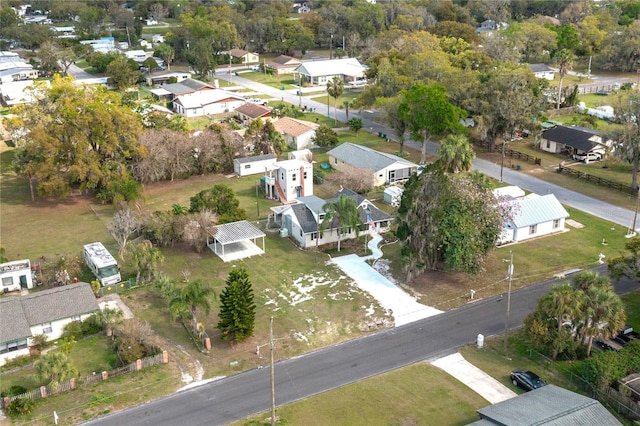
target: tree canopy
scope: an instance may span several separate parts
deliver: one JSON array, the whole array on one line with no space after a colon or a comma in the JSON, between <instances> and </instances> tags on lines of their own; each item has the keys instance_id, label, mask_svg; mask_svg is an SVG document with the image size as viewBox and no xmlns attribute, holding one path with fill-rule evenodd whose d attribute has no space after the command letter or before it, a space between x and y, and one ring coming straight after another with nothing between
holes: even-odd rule
<instances>
[{"instance_id":1,"label":"tree canopy","mask_svg":"<svg viewBox=\"0 0 640 426\"><path fill-rule=\"evenodd\" d=\"M120 194L125 199L135 199L138 195L139 185L131 179L129 168L132 163L145 155L138 142L141 125L137 115L129 108L123 105L119 94L105 88L76 84L72 77L54 76L50 88L36 81L33 91L36 101L27 105L21 105L11 109L17 116L7 121L14 134L21 135L17 140L16 170L29 180L33 199L35 190L42 195L54 195L62 197L70 194L73 188L101 193L102 199L109 201L117 199Z\"/></svg>"},{"instance_id":2,"label":"tree canopy","mask_svg":"<svg viewBox=\"0 0 640 426\"><path fill-rule=\"evenodd\" d=\"M402 251L406 262L404 266L409 280L427 269L433 270L440 269L476 274L483 270L483 265L487 255L493 249L504 224L510 213L507 206L498 203L490 190L464 175L450 175L442 173L431 165L420 175L411 177L406 185L398 212L398 226L397 235L402 244Z\"/></svg>"},{"instance_id":3,"label":"tree canopy","mask_svg":"<svg viewBox=\"0 0 640 426\"><path fill-rule=\"evenodd\" d=\"M244 267L231 270L226 281L226 286L220 295L220 304L219 321L217 327L222 333L222 339L234 342L239 343L252 336L254 332L256 313L256 305L254 301L254 294L252 285L249 279L248 273Z\"/></svg>"}]
</instances>

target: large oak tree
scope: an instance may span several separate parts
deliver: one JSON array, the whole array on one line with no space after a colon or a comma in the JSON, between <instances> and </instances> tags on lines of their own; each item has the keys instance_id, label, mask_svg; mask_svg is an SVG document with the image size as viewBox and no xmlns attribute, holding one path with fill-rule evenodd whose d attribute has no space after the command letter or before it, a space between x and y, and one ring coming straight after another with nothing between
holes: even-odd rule
<instances>
[{"instance_id":1,"label":"large oak tree","mask_svg":"<svg viewBox=\"0 0 640 426\"><path fill-rule=\"evenodd\" d=\"M145 154L137 140L142 127L136 113L122 104L120 95L105 88L76 84L72 77L55 76L49 87L42 83L35 83L32 93L36 102L15 107L12 111L16 116L8 121L14 135L17 148L16 163L18 172L28 178L33 200L36 192L42 195L66 196L75 188L86 191L95 191L106 201L121 199L129 200L137 197L139 188L130 175L128 165Z\"/></svg>"}]
</instances>

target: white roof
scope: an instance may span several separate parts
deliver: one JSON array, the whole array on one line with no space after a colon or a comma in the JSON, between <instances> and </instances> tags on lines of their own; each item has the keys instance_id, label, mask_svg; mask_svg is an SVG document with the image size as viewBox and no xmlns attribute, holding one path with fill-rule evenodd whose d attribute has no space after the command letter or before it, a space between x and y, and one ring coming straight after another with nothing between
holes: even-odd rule
<instances>
[{"instance_id":1,"label":"white roof","mask_svg":"<svg viewBox=\"0 0 640 426\"><path fill-rule=\"evenodd\" d=\"M285 160L279 161L275 164L281 168L286 168L284 169L291 168L309 167L312 165L311 164L305 161L298 159L288 159L290 160Z\"/></svg>"},{"instance_id":2,"label":"white roof","mask_svg":"<svg viewBox=\"0 0 640 426\"><path fill-rule=\"evenodd\" d=\"M244 102L244 99L234 93L220 89L214 89L212 90L208 90L196 92L186 95L177 96L175 102L179 103L186 109L202 107L203 106L227 100L228 101L240 101Z\"/></svg>"},{"instance_id":3,"label":"white roof","mask_svg":"<svg viewBox=\"0 0 640 426\"><path fill-rule=\"evenodd\" d=\"M497 197L503 197L513 199L525 196L525 191L517 186L508 186L504 187L500 187L493 190L493 194Z\"/></svg>"},{"instance_id":4,"label":"white roof","mask_svg":"<svg viewBox=\"0 0 640 426\"><path fill-rule=\"evenodd\" d=\"M157 88L159 89L154 89L150 90L151 93L157 96L164 96L171 95L171 92L167 91L168 90L161 88Z\"/></svg>"},{"instance_id":5,"label":"white roof","mask_svg":"<svg viewBox=\"0 0 640 426\"><path fill-rule=\"evenodd\" d=\"M400 195L403 193L404 189L403 187L397 186L390 186L384 190L384 193L391 195Z\"/></svg>"},{"instance_id":6,"label":"white roof","mask_svg":"<svg viewBox=\"0 0 640 426\"><path fill-rule=\"evenodd\" d=\"M345 58L341 59L322 60L314 61L305 61L295 69L302 74L314 77L330 75L344 75L353 77L362 75L366 68L355 58Z\"/></svg>"}]
</instances>

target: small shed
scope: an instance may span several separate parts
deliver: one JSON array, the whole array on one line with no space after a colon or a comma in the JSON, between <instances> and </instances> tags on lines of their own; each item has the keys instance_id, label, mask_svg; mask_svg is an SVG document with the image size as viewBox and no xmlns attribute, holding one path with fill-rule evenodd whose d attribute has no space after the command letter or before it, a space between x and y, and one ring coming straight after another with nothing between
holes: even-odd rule
<instances>
[{"instance_id":1,"label":"small shed","mask_svg":"<svg viewBox=\"0 0 640 426\"><path fill-rule=\"evenodd\" d=\"M22 289L29 289L33 288L33 278L30 260L27 259L23 260L13 261L0 264L0 277L2 286L1 291L5 292L14 291L18 291Z\"/></svg>"},{"instance_id":2,"label":"small shed","mask_svg":"<svg viewBox=\"0 0 640 426\"><path fill-rule=\"evenodd\" d=\"M268 170L273 169L273 164L277 161L277 157L273 154L265 154L265 155L242 157L234 159L234 171L237 176L246 176L254 174L264 173Z\"/></svg>"},{"instance_id":3,"label":"small shed","mask_svg":"<svg viewBox=\"0 0 640 426\"><path fill-rule=\"evenodd\" d=\"M399 207L401 198L405 188L398 186L390 186L384 190L383 199L385 203L391 205L395 207Z\"/></svg>"},{"instance_id":4,"label":"small shed","mask_svg":"<svg viewBox=\"0 0 640 426\"><path fill-rule=\"evenodd\" d=\"M243 259L249 257L256 255L263 254L265 250L265 233L252 224L246 221L237 221L216 226L211 234L207 239L207 246L225 262ZM256 244L257 238L262 238L262 249Z\"/></svg>"},{"instance_id":5,"label":"small shed","mask_svg":"<svg viewBox=\"0 0 640 426\"><path fill-rule=\"evenodd\" d=\"M506 186L504 187L497 188L493 190L493 194L498 198L503 198L508 200L524 197L526 192L517 186Z\"/></svg>"}]
</instances>

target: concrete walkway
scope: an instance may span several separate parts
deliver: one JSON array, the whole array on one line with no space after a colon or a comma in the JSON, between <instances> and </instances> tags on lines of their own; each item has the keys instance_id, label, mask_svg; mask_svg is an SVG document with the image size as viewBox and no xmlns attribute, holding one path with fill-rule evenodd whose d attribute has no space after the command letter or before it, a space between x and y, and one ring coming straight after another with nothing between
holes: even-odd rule
<instances>
[{"instance_id":1,"label":"concrete walkway","mask_svg":"<svg viewBox=\"0 0 640 426\"><path fill-rule=\"evenodd\" d=\"M511 398L517 396L513 391L464 359L460 353L457 353L435 360L431 364L445 371L480 395L492 404L495 404Z\"/></svg>"},{"instance_id":2,"label":"concrete walkway","mask_svg":"<svg viewBox=\"0 0 640 426\"><path fill-rule=\"evenodd\" d=\"M355 254L333 258L332 262L353 279L358 287L376 299L380 305L387 309L394 318L395 326L399 326L442 313L440 310L418 303L415 298L411 296L390 281L367 263L367 259L379 259L382 255L382 251L377 247L383 238L378 234L374 234L372 239L367 245L373 254L366 257L360 257Z\"/></svg>"}]
</instances>

